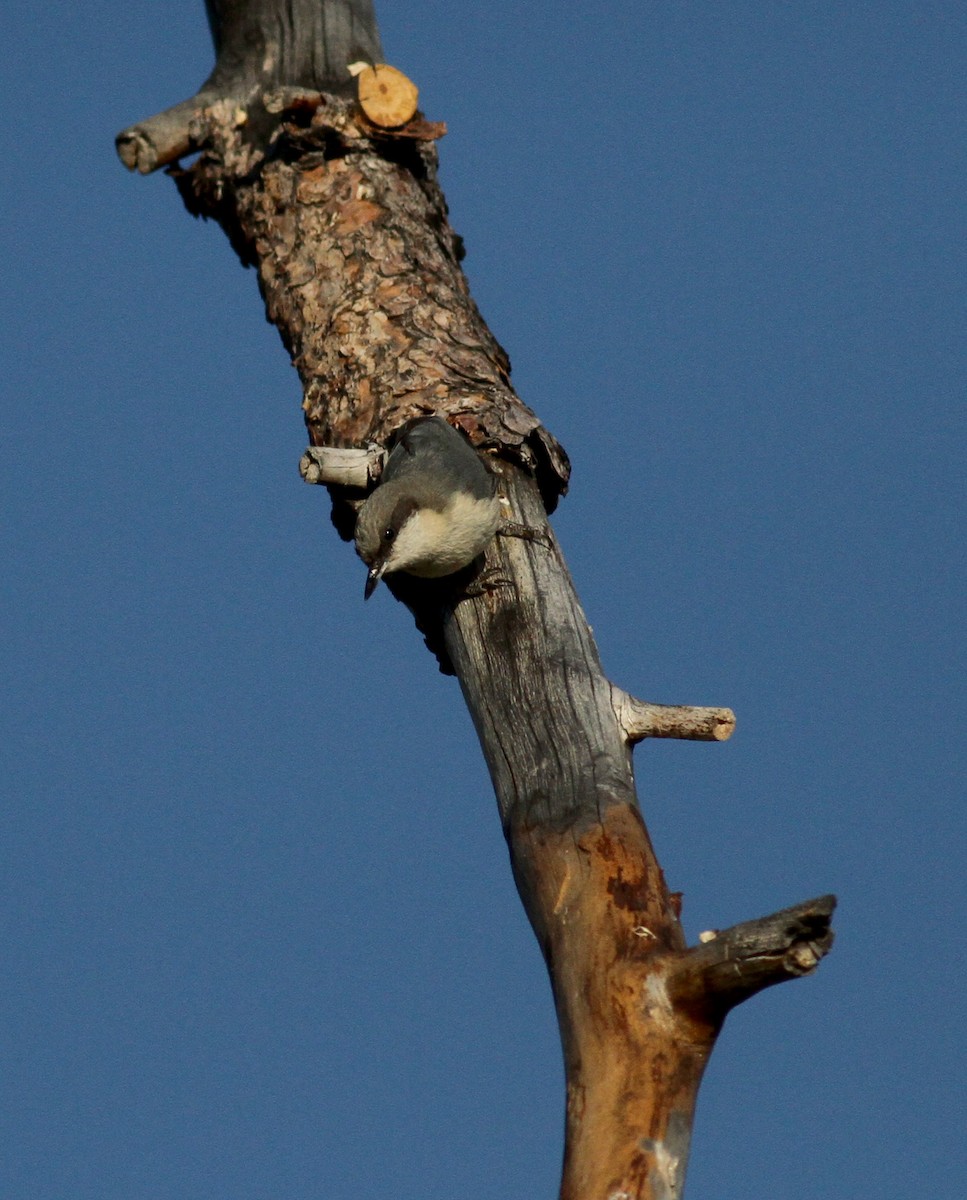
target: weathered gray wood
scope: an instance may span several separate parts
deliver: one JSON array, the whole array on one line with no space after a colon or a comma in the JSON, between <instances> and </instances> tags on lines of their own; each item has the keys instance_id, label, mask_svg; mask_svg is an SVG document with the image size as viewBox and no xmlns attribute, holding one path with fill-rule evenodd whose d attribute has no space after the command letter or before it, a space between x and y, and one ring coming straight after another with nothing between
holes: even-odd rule
<instances>
[{"instance_id":1,"label":"weathered gray wood","mask_svg":"<svg viewBox=\"0 0 967 1200\"><path fill-rule=\"evenodd\" d=\"M832 947L834 936L830 926L837 899L831 895L825 895L759 919L702 935L701 944L671 965L668 977L668 990L671 1001L684 1008L722 1018L727 1011L767 987L811 973Z\"/></svg>"},{"instance_id":2,"label":"weathered gray wood","mask_svg":"<svg viewBox=\"0 0 967 1200\"><path fill-rule=\"evenodd\" d=\"M617 719L629 743L634 744L650 737L716 741L727 741L734 731L736 722L734 713L728 708L658 704L642 701L629 695L621 689L612 687L612 701Z\"/></svg>"},{"instance_id":3,"label":"weathered gray wood","mask_svg":"<svg viewBox=\"0 0 967 1200\"><path fill-rule=\"evenodd\" d=\"M323 91L339 90L348 95L353 83L347 66L355 61L382 62L382 50L372 0L227 0L206 0L206 9L216 51L217 65L203 88L243 93L256 87L264 91L283 85L313 87Z\"/></svg>"},{"instance_id":4,"label":"weathered gray wood","mask_svg":"<svg viewBox=\"0 0 967 1200\"><path fill-rule=\"evenodd\" d=\"M205 129L198 123L201 112L218 101L237 100L240 105L259 105L258 97L282 90L328 92L351 95L354 83L347 66L355 61L379 62L383 55L372 0L206 0L206 8L216 53L216 66L195 95L117 134L117 152L127 168L147 174L205 145Z\"/></svg>"},{"instance_id":5,"label":"weathered gray wood","mask_svg":"<svg viewBox=\"0 0 967 1200\"><path fill-rule=\"evenodd\" d=\"M609 684L602 671L597 649L556 541L547 546L519 538L497 539L487 554L487 564L514 581L477 599L459 601L445 619L444 637L487 760L505 827L529 824L565 828L584 819L597 820L603 808L616 802L635 803L631 758L614 714ZM544 509L533 483L508 465L501 470L512 519L531 527L547 526Z\"/></svg>"},{"instance_id":6,"label":"weathered gray wood","mask_svg":"<svg viewBox=\"0 0 967 1200\"><path fill-rule=\"evenodd\" d=\"M387 456L385 450L376 446L367 448L309 447L300 460L300 474L307 483L330 485L346 488L370 489L378 480Z\"/></svg>"}]
</instances>

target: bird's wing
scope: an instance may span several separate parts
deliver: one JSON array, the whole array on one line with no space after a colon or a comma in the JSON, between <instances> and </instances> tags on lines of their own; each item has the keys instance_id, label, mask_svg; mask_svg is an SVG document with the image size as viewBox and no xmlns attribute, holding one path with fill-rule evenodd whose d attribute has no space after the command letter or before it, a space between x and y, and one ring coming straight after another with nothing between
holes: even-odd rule
<instances>
[{"instance_id":1,"label":"bird's wing","mask_svg":"<svg viewBox=\"0 0 967 1200\"><path fill-rule=\"evenodd\" d=\"M404 427L387 461L382 477L383 483L403 477L413 470L429 471L449 482L451 487L466 489L479 498L487 498L493 495L496 488L496 478L487 470L478 454L459 432L439 417L419 418Z\"/></svg>"}]
</instances>

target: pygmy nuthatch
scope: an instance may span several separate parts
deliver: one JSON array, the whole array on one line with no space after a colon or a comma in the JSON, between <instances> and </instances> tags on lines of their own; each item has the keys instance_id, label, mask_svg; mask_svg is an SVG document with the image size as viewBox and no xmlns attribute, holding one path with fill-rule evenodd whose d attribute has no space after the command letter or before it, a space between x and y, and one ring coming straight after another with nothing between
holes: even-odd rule
<instances>
[{"instance_id":1,"label":"pygmy nuthatch","mask_svg":"<svg viewBox=\"0 0 967 1200\"><path fill-rule=\"evenodd\" d=\"M406 429L387 459L380 483L359 510L355 532L356 550L369 568L364 595L368 599L383 576L400 570L424 578L442 577L458 571L479 555L494 535L501 520L496 477L489 472L474 449L459 432L438 416L418 419Z\"/></svg>"}]
</instances>

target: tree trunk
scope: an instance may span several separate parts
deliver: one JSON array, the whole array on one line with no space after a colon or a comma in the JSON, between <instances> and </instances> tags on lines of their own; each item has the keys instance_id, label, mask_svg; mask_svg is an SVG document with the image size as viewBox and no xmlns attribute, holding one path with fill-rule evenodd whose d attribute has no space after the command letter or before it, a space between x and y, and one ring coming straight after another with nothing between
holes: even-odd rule
<instances>
[{"instance_id":1,"label":"tree trunk","mask_svg":"<svg viewBox=\"0 0 967 1200\"><path fill-rule=\"evenodd\" d=\"M485 556L499 582L469 590L465 574L434 582L401 577L390 588L409 605L443 669L457 674L490 770L519 891L549 967L568 1074L563 1198L668 1198L681 1196L696 1094L705 1064L728 1010L761 988L811 971L831 944L831 896L713 935L689 950L680 925L678 898L668 891L636 803L631 748L648 735L724 740L735 725L730 710L663 706L638 701L610 685L546 516L566 489L568 466L563 450L512 390L508 359L480 317L458 263L462 253L436 179L436 140L444 130L418 114L398 129L374 124L354 100L348 63L382 58L370 0L214 0L207 5L219 61L198 95L118 135L118 150L126 165L146 172L200 149L193 166L170 168L189 211L218 219L244 263L256 266L269 318L276 324L303 382L305 419L313 448L302 464L306 479L329 483L335 523L347 538L376 459L360 450L363 474L356 479L337 472L331 451L385 442L411 417L436 412L464 430L497 471L514 520L544 532L547 541L497 537Z\"/></svg>"}]
</instances>

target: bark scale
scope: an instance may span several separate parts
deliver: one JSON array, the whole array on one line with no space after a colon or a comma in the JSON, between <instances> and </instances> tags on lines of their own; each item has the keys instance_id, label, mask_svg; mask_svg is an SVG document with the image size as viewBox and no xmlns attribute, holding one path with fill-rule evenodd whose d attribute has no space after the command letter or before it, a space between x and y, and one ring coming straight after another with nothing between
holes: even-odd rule
<instances>
[{"instance_id":1,"label":"bark scale","mask_svg":"<svg viewBox=\"0 0 967 1200\"><path fill-rule=\"evenodd\" d=\"M412 416L435 411L462 427L497 471L512 520L546 531L547 543L497 537L485 557L494 585L467 590L468 575L427 582L401 578L391 589L409 605L443 668L457 675L490 769L520 894L545 956L555 997L567 1072L566 1142L561 1195L568 1200L668 1200L681 1195L696 1095L706 1061L728 1010L763 987L811 971L831 944L831 896L719 934L690 950L638 808L630 750L648 735L725 740L735 723L730 710L660 706L637 701L609 682L546 516L566 489L569 464L562 448L512 390L509 361L473 303L459 263L461 254L436 177L436 127L417 116L400 130L374 128L349 93L348 62L382 57L370 0L212 0L209 9L219 62L197 96L118 135L118 152L128 166L146 171L200 149L192 166L170 168L190 212L219 220L244 264L256 267L268 317L278 328L303 383L303 412L313 450L302 462L305 478L330 484L335 525L347 538L378 455L364 453L361 477L350 474L351 449L384 442Z\"/></svg>"}]
</instances>

